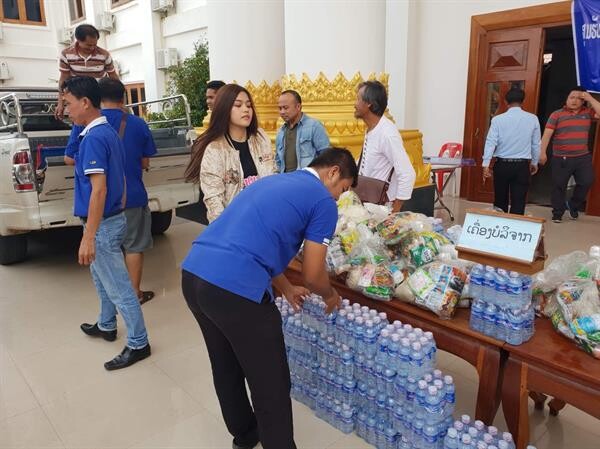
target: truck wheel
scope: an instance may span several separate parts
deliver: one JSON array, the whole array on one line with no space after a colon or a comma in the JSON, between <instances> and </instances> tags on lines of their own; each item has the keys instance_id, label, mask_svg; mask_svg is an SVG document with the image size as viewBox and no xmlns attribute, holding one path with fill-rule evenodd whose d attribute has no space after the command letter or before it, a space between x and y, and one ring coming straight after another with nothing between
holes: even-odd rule
<instances>
[{"instance_id":1,"label":"truck wheel","mask_svg":"<svg viewBox=\"0 0 600 449\"><path fill-rule=\"evenodd\" d=\"M0 265L7 265L23 261L26 257L27 253L27 234L21 234L17 235L0 236Z\"/></svg>"},{"instance_id":2,"label":"truck wheel","mask_svg":"<svg viewBox=\"0 0 600 449\"><path fill-rule=\"evenodd\" d=\"M152 212L151 216L152 220L151 227L151 231L153 235L157 235L162 234L168 229L171 223L172 219L172 210L164 212Z\"/></svg>"}]
</instances>

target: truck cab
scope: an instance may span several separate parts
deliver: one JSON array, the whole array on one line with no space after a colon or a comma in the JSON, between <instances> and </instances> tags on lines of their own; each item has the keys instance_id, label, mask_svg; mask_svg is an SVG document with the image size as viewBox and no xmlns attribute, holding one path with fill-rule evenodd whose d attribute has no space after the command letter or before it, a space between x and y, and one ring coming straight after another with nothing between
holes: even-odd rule
<instances>
[{"instance_id":1,"label":"truck cab","mask_svg":"<svg viewBox=\"0 0 600 449\"><path fill-rule=\"evenodd\" d=\"M80 219L73 215L74 168L65 164L63 156L71 130L70 123L53 118L58 96L58 91L39 89L23 89L0 92L0 264L6 265L22 261L27 256L27 235L31 232L52 228L81 225ZM143 112L158 104L162 108L181 102L185 113L178 118L148 122L158 150L157 154L151 158L149 169L144 172L144 182L149 198L148 205L152 213L152 227L155 234L166 232L171 223L173 210L198 203L200 196L198 185L184 182L184 171L189 161L191 148L195 133L191 124L189 105L185 96L178 95L171 97L129 105Z\"/></svg>"}]
</instances>

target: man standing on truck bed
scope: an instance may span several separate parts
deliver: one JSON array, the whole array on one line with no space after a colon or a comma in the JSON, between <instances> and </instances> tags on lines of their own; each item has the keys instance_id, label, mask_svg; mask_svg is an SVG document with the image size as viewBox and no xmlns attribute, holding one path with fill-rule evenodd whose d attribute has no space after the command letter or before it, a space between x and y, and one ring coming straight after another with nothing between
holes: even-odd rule
<instances>
[{"instance_id":1,"label":"man standing on truck bed","mask_svg":"<svg viewBox=\"0 0 600 449\"><path fill-rule=\"evenodd\" d=\"M110 54L107 50L97 46L97 42L100 36L98 31L94 26L87 24L82 24L77 26L74 33L75 37L75 43L62 51L60 55L59 62L60 77L58 82L59 90L59 96L56 114L56 118L63 119L64 105L62 89L63 84L67 79L77 76L87 76L92 77L98 80L104 77L109 77L118 80L119 77Z\"/></svg>"},{"instance_id":2,"label":"man standing on truck bed","mask_svg":"<svg viewBox=\"0 0 600 449\"><path fill-rule=\"evenodd\" d=\"M143 253L152 247L151 220L151 214L148 205L148 196L143 183L142 170L149 168L149 157L155 155L157 150L149 128L143 119L127 113L124 109L123 101L125 89L121 81L103 77L99 82L102 106L101 113L118 133L123 143L126 156L125 166L126 188L126 203L124 212L127 222L127 229L123 243L123 248L125 252L125 262L135 291L141 304L151 300L154 296L154 292L140 290L143 267ZM79 149L79 135L84 128L74 124L65 153L65 164L74 165L74 156Z\"/></svg>"},{"instance_id":3,"label":"man standing on truck bed","mask_svg":"<svg viewBox=\"0 0 600 449\"><path fill-rule=\"evenodd\" d=\"M123 212L125 196L125 151L118 135L100 111L100 87L92 77L75 77L66 81L63 86L65 102L69 108L69 116L75 124L85 126L79 135L80 143L79 151L75 155L75 174L74 215L82 218L84 229L78 256L80 264L89 266L100 301L100 313L96 324L81 324L81 330L88 335L114 341L117 335L117 310L121 315L127 327L127 344L121 353L103 365L108 371L127 367L149 356L151 352L141 308L129 278L122 254L121 247L126 230L126 219Z\"/></svg>"}]
</instances>

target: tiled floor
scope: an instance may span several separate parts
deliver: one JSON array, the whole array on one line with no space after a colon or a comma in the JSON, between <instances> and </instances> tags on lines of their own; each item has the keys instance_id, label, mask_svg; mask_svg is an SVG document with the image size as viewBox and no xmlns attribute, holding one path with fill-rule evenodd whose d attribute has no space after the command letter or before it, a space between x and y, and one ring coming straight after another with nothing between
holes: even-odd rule
<instances>
[{"instance_id":1,"label":"tiled floor","mask_svg":"<svg viewBox=\"0 0 600 449\"><path fill-rule=\"evenodd\" d=\"M178 266L201 227L195 224L178 220L165 235L156 239L154 248L147 256L144 288L156 291L157 297L143 307L153 349L152 357L128 369L116 372L106 372L102 364L120 351L124 343L122 324L118 341L113 343L86 338L78 328L81 322L94 320L97 313L97 301L88 270L77 266L75 256L78 238L76 229L40 234L32 242L32 257L23 264L0 268L0 449L74 448L174 448L217 449L230 447L230 438L223 423L213 388L206 351L200 332L180 294ZM597 420L569 406L557 418L548 416L548 412L532 412L532 439L539 449L561 448L596 449L600 446L600 426ZM353 435L346 436L318 419L302 404L294 404L296 439L300 449L359 449L370 447ZM577 223L547 224L547 247L551 257L600 242L598 232L600 221L583 216ZM441 353L438 365L457 379L457 412L473 414L477 380L474 368L450 354ZM468 203L449 200L456 211L464 210ZM495 421L500 428L506 428L501 410ZM531 208L529 212L548 216L548 209Z\"/></svg>"}]
</instances>

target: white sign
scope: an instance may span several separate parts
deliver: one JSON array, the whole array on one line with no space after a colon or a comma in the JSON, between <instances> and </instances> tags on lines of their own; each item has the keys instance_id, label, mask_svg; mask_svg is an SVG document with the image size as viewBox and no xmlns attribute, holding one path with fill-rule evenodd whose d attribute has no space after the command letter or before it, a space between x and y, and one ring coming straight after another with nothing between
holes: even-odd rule
<instances>
[{"instance_id":1,"label":"white sign","mask_svg":"<svg viewBox=\"0 0 600 449\"><path fill-rule=\"evenodd\" d=\"M462 248L510 258L530 263L534 261L535 251L538 245L542 229L542 223L538 222L494 215L486 215L467 212L458 246Z\"/></svg>"}]
</instances>

